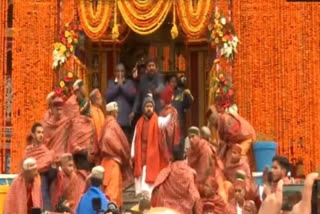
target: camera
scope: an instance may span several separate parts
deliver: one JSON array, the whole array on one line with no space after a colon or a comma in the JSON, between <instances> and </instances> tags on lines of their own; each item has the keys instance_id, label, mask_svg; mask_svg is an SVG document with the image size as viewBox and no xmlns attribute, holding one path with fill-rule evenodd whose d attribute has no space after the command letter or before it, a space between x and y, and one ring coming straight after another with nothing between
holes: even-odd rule
<instances>
[{"instance_id":1,"label":"camera","mask_svg":"<svg viewBox=\"0 0 320 214\"><path fill-rule=\"evenodd\" d=\"M120 213L115 203L113 202L109 202L108 205L107 210L102 210L101 205L101 198L93 198L92 201L92 206L94 210L97 214L105 214L107 213L118 214Z\"/></svg>"}]
</instances>

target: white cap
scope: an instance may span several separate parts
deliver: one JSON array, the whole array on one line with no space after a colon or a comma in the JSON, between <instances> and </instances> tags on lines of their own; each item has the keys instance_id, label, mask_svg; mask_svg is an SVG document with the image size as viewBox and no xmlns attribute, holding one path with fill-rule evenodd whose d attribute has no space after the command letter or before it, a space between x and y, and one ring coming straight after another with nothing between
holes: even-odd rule
<instances>
[{"instance_id":1,"label":"white cap","mask_svg":"<svg viewBox=\"0 0 320 214\"><path fill-rule=\"evenodd\" d=\"M94 166L96 167L92 168L91 173L91 177L97 178L99 179L103 179L104 171L105 171L103 167L99 165L100 166Z\"/></svg>"},{"instance_id":2,"label":"white cap","mask_svg":"<svg viewBox=\"0 0 320 214\"><path fill-rule=\"evenodd\" d=\"M25 171L30 170L37 168L37 163L35 159L33 158L26 158L28 159L24 160L23 164L23 168Z\"/></svg>"},{"instance_id":3,"label":"white cap","mask_svg":"<svg viewBox=\"0 0 320 214\"><path fill-rule=\"evenodd\" d=\"M52 99L55 94L55 93L56 92L52 91L49 93L48 94L46 98L47 103L49 104L50 103Z\"/></svg>"},{"instance_id":4,"label":"white cap","mask_svg":"<svg viewBox=\"0 0 320 214\"><path fill-rule=\"evenodd\" d=\"M106 107L106 111L109 112L114 111L118 111L118 106L117 102L111 102L107 104Z\"/></svg>"},{"instance_id":5,"label":"white cap","mask_svg":"<svg viewBox=\"0 0 320 214\"><path fill-rule=\"evenodd\" d=\"M75 91L79 89L82 85L80 84L83 84L83 80L79 79L78 79L74 82L73 86L73 90Z\"/></svg>"}]
</instances>

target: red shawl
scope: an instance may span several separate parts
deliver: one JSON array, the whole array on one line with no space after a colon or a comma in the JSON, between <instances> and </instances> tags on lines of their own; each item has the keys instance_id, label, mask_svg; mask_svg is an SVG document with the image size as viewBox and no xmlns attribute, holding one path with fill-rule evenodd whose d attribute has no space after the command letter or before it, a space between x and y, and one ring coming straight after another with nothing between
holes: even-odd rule
<instances>
[{"instance_id":1,"label":"red shawl","mask_svg":"<svg viewBox=\"0 0 320 214\"><path fill-rule=\"evenodd\" d=\"M54 184L54 192L53 192L51 201L54 211L60 198L63 197L70 203L71 213L75 213L75 210L81 198L84 185L82 180L74 171L69 178L63 171L60 171L57 176L57 179Z\"/></svg>"},{"instance_id":2,"label":"red shawl","mask_svg":"<svg viewBox=\"0 0 320 214\"><path fill-rule=\"evenodd\" d=\"M148 134L147 148L146 161L146 183L154 183L163 166L165 161L160 153L161 147L160 143L161 142L161 137L160 130L158 124L158 116L154 112L149 121ZM142 174L142 156L141 152L142 142L142 131L144 120L146 119L144 115L138 120L136 127L136 135L134 143L135 153L134 162L135 160L134 171L134 176L139 178Z\"/></svg>"},{"instance_id":3,"label":"red shawl","mask_svg":"<svg viewBox=\"0 0 320 214\"><path fill-rule=\"evenodd\" d=\"M92 151L94 143L96 139L95 132L94 124L92 118L88 116L83 115L79 115L79 116L73 119L72 119L69 138L68 141L68 152L72 153L73 154L79 152L83 150L86 150L90 152Z\"/></svg>"},{"instance_id":4,"label":"red shawl","mask_svg":"<svg viewBox=\"0 0 320 214\"><path fill-rule=\"evenodd\" d=\"M171 164L162 170L156 180L154 190L152 194L152 207L164 207L171 208L184 214L192 214L195 204L200 198L199 193L196 187L194 178L195 176L194 171L189 167L185 161L178 161Z\"/></svg>"},{"instance_id":5,"label":"red shawl","mask_svg":"<svg viewBox=\"0 0 320 214\"><path fill-rule=\"evenodd\" d=\"M179 144L180 142L180 125L177 111L172 105L168 105L161 111L160 116L165 117L170 114L171 114L171 118L169 124L160 132L162 132L162 136L163 144L165 145L166 149L165 154L162 154L167 156L169 162L170 158L171 159L174 146Z\"/></svg>"},{"instance_id":6,"label":"red shawl","mask_svg":"<svg viewBox=\"0 0 320 214\"><path fill-rule=\"evenodd\" d=\"M46 171L54 160L54 151L52 150L48 150L48 149L45 145L41 144L40 146L35 146L32 144L26 147L24 155L24 160L31 157L37 160L38 171L41 173Z\"/></svg>"},{"instance_id":7,"label":"red shawl","mask_svg":"<svg viewBox=\"0 0 320 214\"><path fill-rule=\"evenodd\" d=\"M27 214L29 209L27 205L28 201L27 196L27 185L25 180L23 174L18 174L20 175L16 178L15 178L8 192L6 197L4 210L4 214ZM39 175L37 175L34 179L31 190L32 204L33 207L42 208L42 204L41 183L41 179Z\"/></svg>"},{"instance_id":8,"label":"red shawl","mask_svg":"<svg viewBox=\"0 0 320 214\"><path fill-rule=\"evenodd\" d=\"M112 116L106 116L103 126L102 125L101 139L99 143L100 158L106 157L110 157L111 159L115 159L121 163L121 168L123 180L124 188L131 184L132 176L132 169L130 165L130 148L129 143L126 137L118 123L116 119Z\"/></svg>"},{"instance_id":9,"label":"red shawl","mask_svg":"<svg viewBox=\"0 0 320 214\"><path fill-rule=\"evenodd\" d=\"M67 151L67 143L70 125L70 121L68 117L64 116L63 115L59 121L57 121L51 116L52 117L47 117L43 119L42 123L44 130L44 135L43 140L44 144L49 150L53 150L54 151L56 156L60 156Z\"/></svg>"},{"instance_id":10,"label":"red shawl","mask_svg":"<svg viewBox=\"0 0 320 214\"><path fill-rule=\"evenodd\" d=\"M254 128L253 128L249 122L239 115L226 113L223 113L219 115L219 135L222 140L229 144L239 143L243 142L243 141L251 138L254 142L256 140L256 136Z\"/></svg>"},{"instance_id":11,"label":"red shawl","mask_svg":"<svg viewBox=\"0 0 320 214\"><path fill-rule=\"evenodd\" d=\"M71 119L80 115L79 105L77 99L76 95L74 94L72 95L71 95L65 103L64 106L64 111L65 115L67 115L70 119L71 117Z\"/></svg>"},{"instance_id":12,"label":"red shawl","mask_svg":"<svg viewBox=\"0 0 320 214\"><path fill-rule=\"evenodd\" d=\"M218 214L230 214L226 212L226 205L223 199L220 195L216 194L211 198L209 198L201 199L198 204L198 212L196 213L201 214L211 213Z\"/></svg>"}]
</instances>

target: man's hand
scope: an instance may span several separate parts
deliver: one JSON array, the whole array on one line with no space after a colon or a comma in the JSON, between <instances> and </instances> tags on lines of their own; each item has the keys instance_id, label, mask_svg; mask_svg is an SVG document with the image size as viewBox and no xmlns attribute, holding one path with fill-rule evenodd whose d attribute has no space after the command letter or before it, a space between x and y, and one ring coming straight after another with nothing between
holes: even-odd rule
<instances>
[{"instance_id":1,"label":"man's hand","mask_svg":"<svg viewBox=\"0 0 320 214\"><path fill-rule=\"evenodd\" d=\"M266 199L263 202L259 210L259 214L280 214L282 205L283 195L282 191L283 189L283 182L281 179L278 183L278 185L275 193L271 193L272 191L271 186L265 184L264 187L264 191L266 195Z\"/></svg>"},{"instance_id":2,"label":"man's hand","mask_svg":"<svg viewBox=\"0 0 320 214\"><path fill-rule=\"evenodd\" d=\"M300 202L293 206L293 208L291 214L311 214L311 209L312 191L313 185L315 181L319 178L319 174L317 173L310 173L306 178L302 195L302 199Z\"/></svg>"}]
</instances>

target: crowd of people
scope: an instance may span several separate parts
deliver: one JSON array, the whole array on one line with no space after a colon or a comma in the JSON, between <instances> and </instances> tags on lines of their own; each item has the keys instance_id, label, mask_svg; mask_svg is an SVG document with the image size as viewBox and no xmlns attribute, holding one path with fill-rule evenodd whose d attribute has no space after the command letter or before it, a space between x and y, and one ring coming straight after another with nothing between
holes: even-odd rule
<instances>
[{"instance_id":1,"label":"crowd of people","mask_svg":"<svg viewBox=\"0 0 320 214\"><path fill-rule=\"evenodd\" d=\"M185 133L185 112L192 104L193 98L190 91L184 87L185 77L179 78L172 76L166 84L158 71L156 62L151 59L146 61L145 67L136 76L136 69L132 80L125 77L125 68L121 63L115 67L115 79L108 81L105 99L98 89L94 89L87 98L83 81L79 79L65 78L65 91L57 90L48 94L47 98L48 108L42 121L33 125L27 142L20 174L13 182L7 196L4 209L4 214L25 214L37 209L59 213L91 214L96 213L116 213L120 211L132 213L143 213L156 207L164 207L182 214L202 214L206 213L223 214L255 214L259 213L278 214L281 209L278 192L282 190L282 185L293 182L287 177L290 164L286 158L281 156L274 157L270 184L266 186L265 199L262 204L258 189L251 174L253 160L251 153L251 145L256 139L255 131L251 125L237 113L236 107L232 106L223 112L218 112L214 106L210 107L206 113L207 124L200 128L191 125ZM138 205L129 210L123 210L123 191L134 183L136 196L141 199ZM301 202L308 199L310 183L314 181L315 174L307 178L306 194ZM268 206L272 206L275 210L268 212ZM301 210L303 206L298 204L296 210Z\"/></svg>"}]
</instances>

